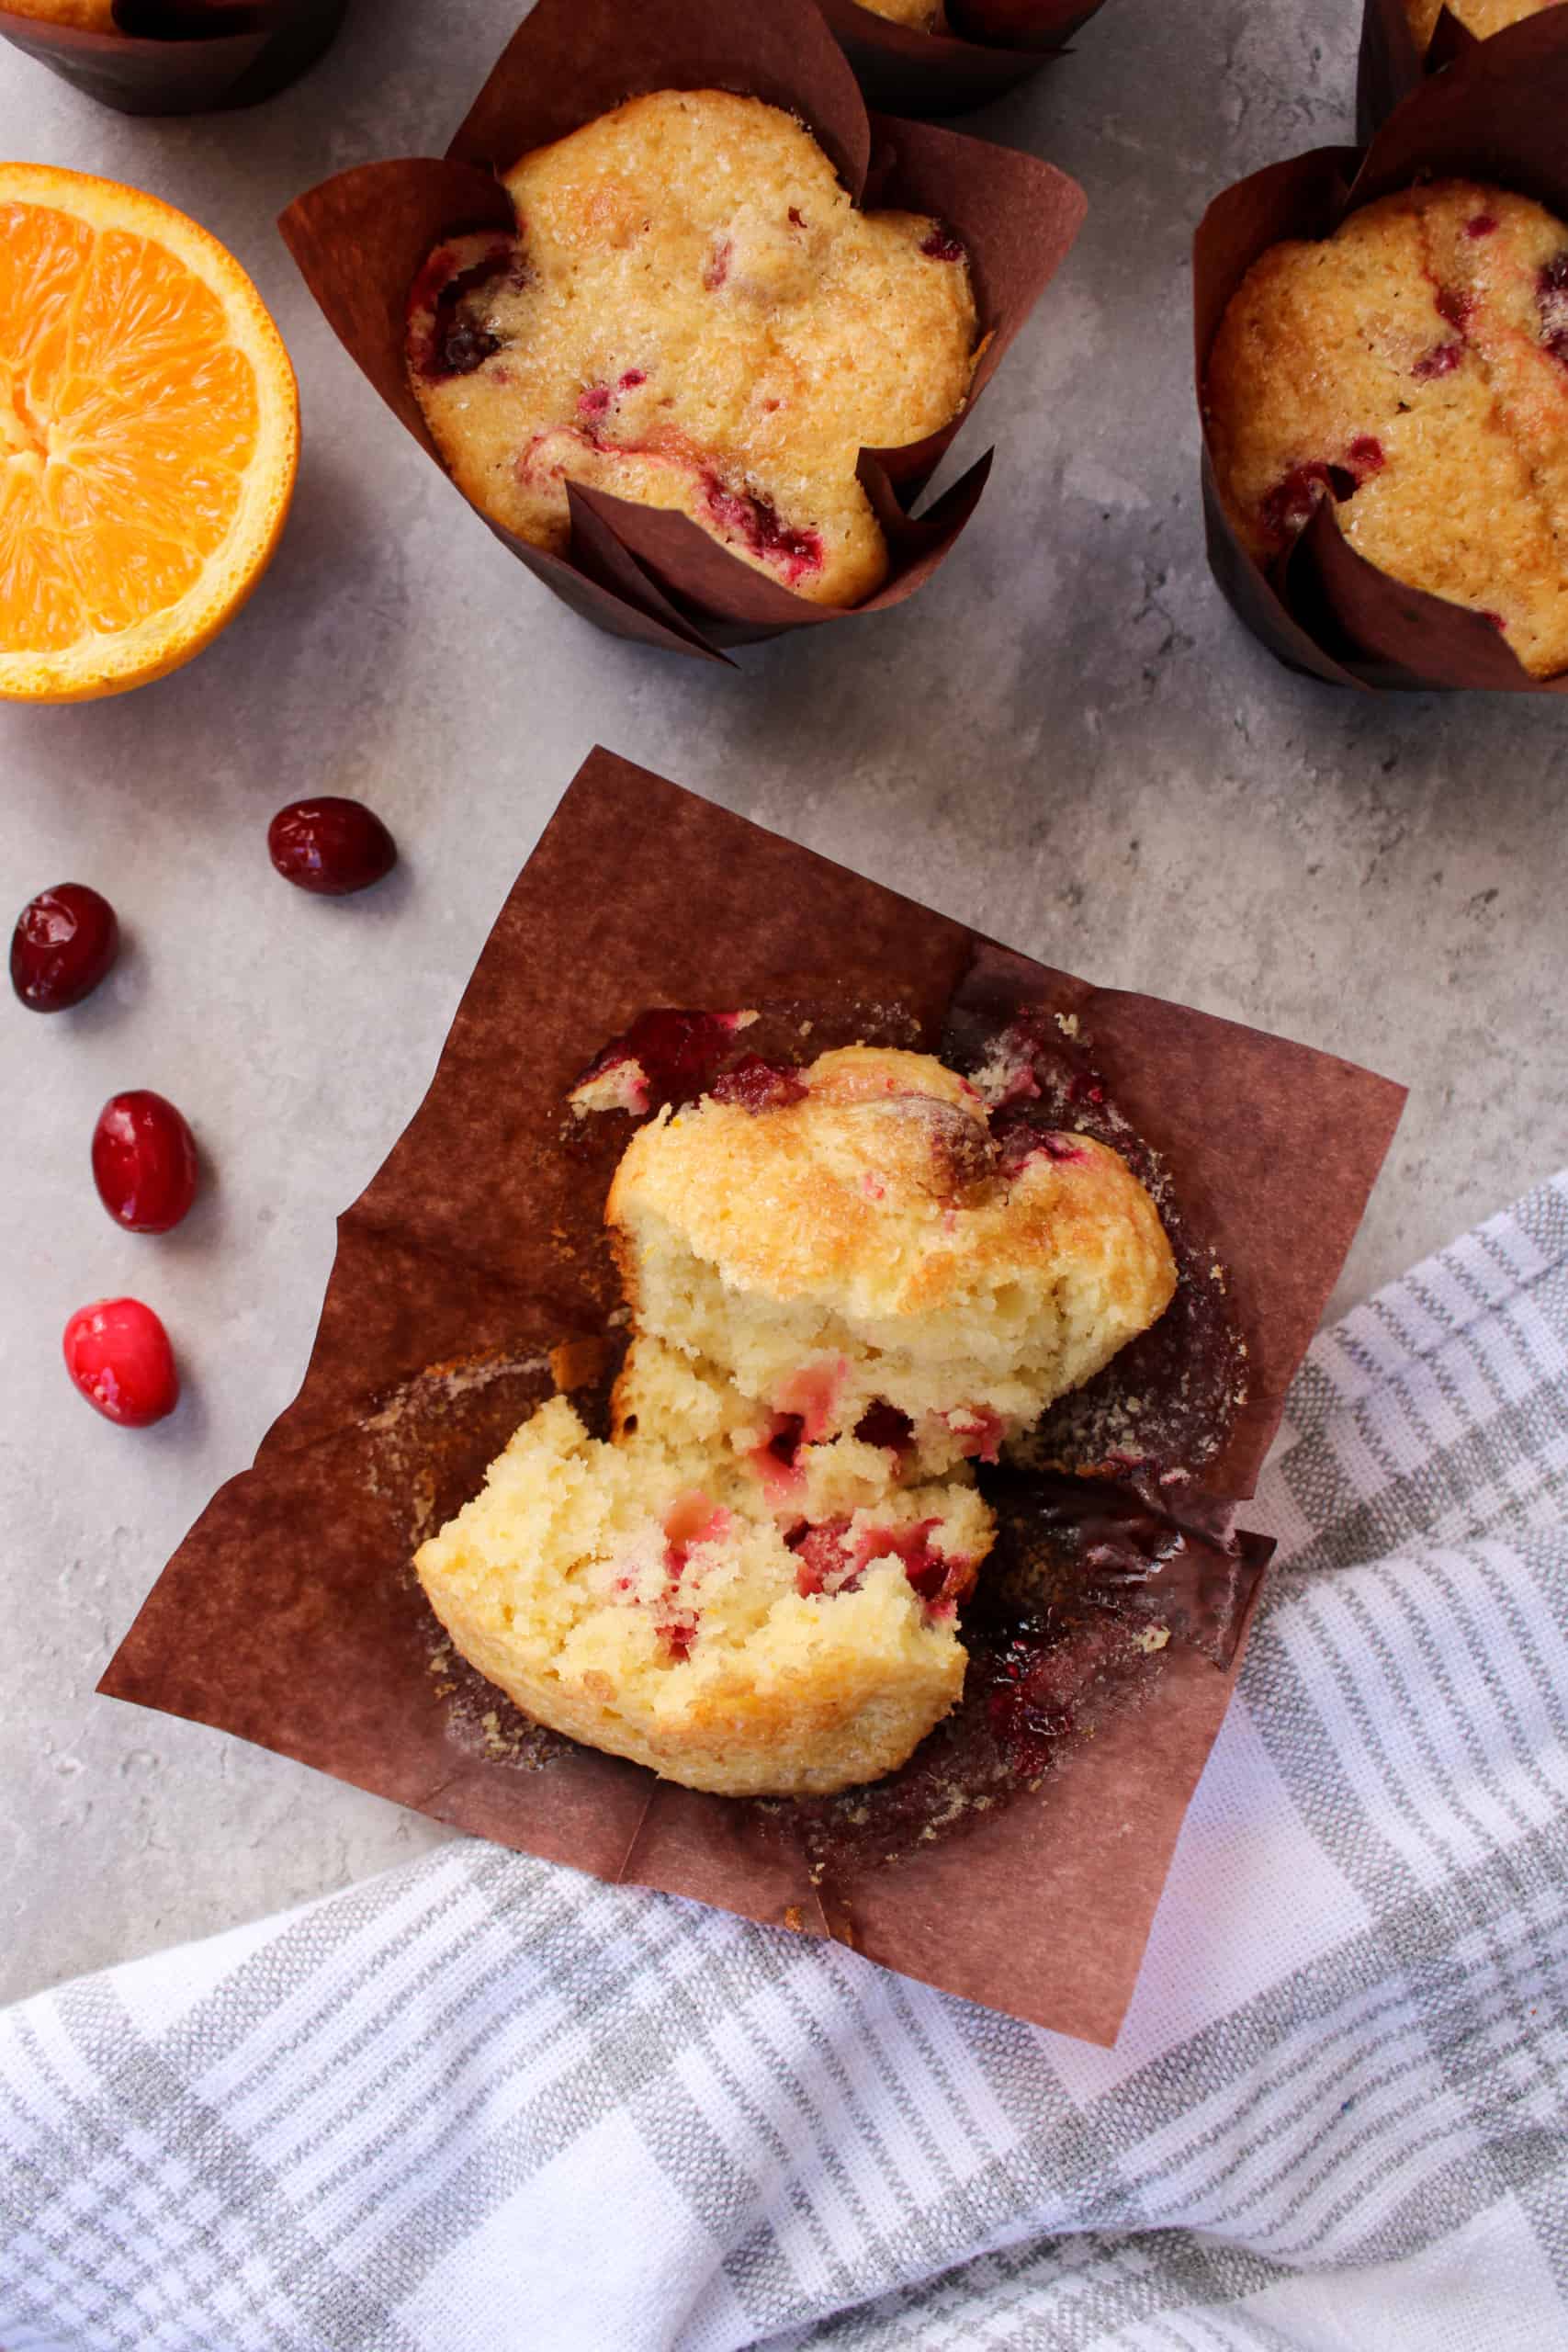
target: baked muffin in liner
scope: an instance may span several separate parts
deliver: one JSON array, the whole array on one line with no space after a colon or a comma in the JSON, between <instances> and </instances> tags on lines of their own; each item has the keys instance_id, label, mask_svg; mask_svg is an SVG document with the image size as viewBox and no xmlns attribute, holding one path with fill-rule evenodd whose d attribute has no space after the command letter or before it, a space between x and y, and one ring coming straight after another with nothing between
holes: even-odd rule
<instances>
[{"instance_id":1,"label":"baked muffin in liner","mask_svg":"<svg viewBox=\"0 0 1568 2352\"><path fill-rule=\"evenodd\" d=\"M979 0L986 30L973 16L965 21L963 0L944 8L938 29L927 30L886 17L854 0L818 0L871 104L895 113L938 117L956 114L995 99L1040 71L1102 6L1105 0Z\"/></svg>"},{"instance_id":2,"label":"baked muffin in liner","mask_svg":"<svg viewBox=\"0 0 1568 2352\"><path fill-rule=\"evenodd\" d=\"M428 1094L378 1176L345 1216L306 1380L247 1471L220 1490L164 1570L100 1686L110 1694L224 1728L468 1831L605 1879L689 1895L783 1928L838 1939L889 1967L1043 2025L1108 2044L1127 2007L1186 1807L1224 1713L1269 1544L1224 1532L1253 1484L1398 1120L1403 1090L1339 1059L1149 997L1113 992L1039 965L603 751L571 784L502 911L458 1010ZM724 1028L768 1057L793 1036L798 1058L858 1040L942 1051L964 1068L1014 1014L1093 1057L1105 1085L1080 1088L1066 1124L1089 1129L1113 1099L1169 1182L1163 1215L1189 1275L1153 1332L1123 1351L1116 1428L1134 1401L1139 1450L1196 1458L1212 1420L1227 1430L1199 1472L1206 1498L1162 1502L1107 1475L1084 1523L1081 1480L1021 1479L1034 1529L1074 1519L1084 1539L1070 1581L1119 1559L1123 1578L1093 1611L1139 1652L1113 1706L1021 1728L1045 1746L1007 1802L943 1825L941 1730L931 1764L807 1814L692 1791L531 1724L452 1653L419 1590L412 1554L471 1495L511 1433L558 1390L588 1404L625 1334L604 1199L629 1130L625 1114L574 1117L567 1100L591 1057L615 1040L621 1064L649 1008L664 1034ZM964 1628L976 1703L1011 1707L1007 1651L986 1647L989 1561ZM1239 1407L1229 1357L1189 1343L1209 1313L1246 1349ZM900 1832L901 1860L859 1847L856 1817Z\"/></svg>"},{"instance_id":3,"label":"baked muffin in liner","mask_svg":"<svg viewBox=\"0 0 1568 2352\"><path fill-rule=\"evenodd\" d=\"M345 13L346 0L112 0L113 30L79 27L0 6L0 36L91 97L120 112L136 115L175 115L251 106L273 96L307 71L335 37Z\"/></svg>"},{"instance_id":4,"label":"baked muffin in liner","mask_svg":"<svg viewBox=\"0 0 1568 2352\"><path fill-rule=\"evenodd\" d=\"M986 455L919 516L910 510L1072 243L1087 207L1077 183L1038 160L930 126L869 116L847 63L812 0L773 0L765 12L737 0L646 0L629 15L620 0L538 0L491 73L444 158L377 163L337 176L299 198L281 216L281 232L330 323L393 413L439 464L405 370L405 310L410 289L434 246L460 232L513 227L513 205L496 175L531 150L563 137L644 91L725 87L787 109L809 129L857 202L933 215L968 252L982 337L968 403L944 429L902 449L863 452L859 473L887 537L891 564L886 583L862 605L815 605L750 568L687 517L570 485L571 541L565 558L546 552L489 524L523 563L580 613L611 632L701 658L724 659L720 649L889 607L915 592L941 563L974 513L990 468Z\"/></svg>"},{"instance_id":5,"label":"baked muffin in liner","mask_svg":"<svg viewBox=\"0 0 1568 2352\"><path fill-rule=\"evenodd\" d=\"M1447 5L1439 6L1427 45L1422 50L1413 30L1408 0L1365 0L1358 71L1358 136L1365 144L1397 106L1418 87L1424 79L1465 57L1480 44L1477 36ZM1568 10L1558 5L1540 13L1555 17L1558 40L1568 40ZM1511 24L1488 36L1488 40L1510 40L1520 28ZM1535 23L1534 15L1519 23Z\"/></svg>"},{"instance_id":6,"label":"baked muffin in liner","mask_svg":"<svg viewBox=\"0 0 1568 2352\"><path fill-rule=\"evenodd\" d=\"M1568 11L1559 7L1469 48L1449 69L1427 77L1390 116L1365 149L1322 148L1265 168L1227 189L1209 206L1193 242L1195 388L1203 414L1209 356L1230 300L1258 256L1282 240L1326 238L1354 210L1424 179L1468 178L1517 192L1568 223L1568 145L1561 133L1568 105ZM1287 551L1267 569L1246 551L1221 499L1205 428L1201 488L1209 560L1222 592L1252 632L1288 666L1334 684L1371 689L1472 689L1555 694L1568 693L1568 675L1530 676L1488 616L1400 582L1365 560L1342 535L1334 498L1323 498Z\"/></svg>"}]
</instances>

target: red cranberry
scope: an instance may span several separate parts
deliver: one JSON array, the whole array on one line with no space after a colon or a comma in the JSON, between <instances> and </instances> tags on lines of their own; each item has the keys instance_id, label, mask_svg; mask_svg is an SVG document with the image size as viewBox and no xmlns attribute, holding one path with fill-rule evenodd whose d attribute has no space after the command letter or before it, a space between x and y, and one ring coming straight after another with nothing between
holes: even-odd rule
<instances>
[{"instance_id":1,"label":"red cranberry","mask_svg":"<svg viewBox=\"0 0 1568 2352\"><path fill-rule=\"evenodd\" d=\"M710 1089L713 1100L756 1114L787 1106L806 1099L808 1090L795 1071L766 1062L761 1056L744 1055L732 1069L720 1075Z\"/></svg>"},{"instance_id":2,"label":"red cranberry","mask_svg":"<svg viewBox=\"0 0 1568 2352\"><path fill-rule=\"evenodd\" d=\"M21 1002L38 1012L54 1012L80 1002L96 988L110 969L118 948L118 927L113 908L99 893L84 884L67 883L39 894L27 904L17 920L11 944L10 969L13 987Z\"/></svg>"},{"instance_id":3,"label":"red cranberry","mask_svg":"<svg viewBox=\"0 0 1568 2352\"><path fill-rule=\"evenodd\" d=\"M190 1208L197 1183L197 1160L194 1139L186 1121L174 1104L152 1091L141 1090L117 1094L102 1109L93 1136L92 1162L95 1180L103 1204L118 1224L135 1233L164 1233L178 1224Z\"/></svg>"},{"instance_id":4,"label":"red cranberry","mask_svg":"<svg viewBox=\"0 0 1568 2352\"><path fill-rule=\"evenodd\" d=\"M103 1416L119 1425L138 1428L151 1425L170 1415L178 1400L179 1384L169 1340L161 1319L144 1305L130 1297L100 1301L73 1314L64 1329L63 1351L67 1370L79 1391Z\"/></svg>"},{"instance_id":5,"label":"red cranberry","mask_svg":"<svg viewBox=\"0 0 1568 2352\"><path fill-rule=\"evenodd\" d=\"M363 890L385 877L396 863L398 852L392 836L381 820L363 804L348 798L329 797L292 803L276 813L268 829L268 850L276 870L295 886L317 895L343 896Z\"/></svg>"}]
</instances>

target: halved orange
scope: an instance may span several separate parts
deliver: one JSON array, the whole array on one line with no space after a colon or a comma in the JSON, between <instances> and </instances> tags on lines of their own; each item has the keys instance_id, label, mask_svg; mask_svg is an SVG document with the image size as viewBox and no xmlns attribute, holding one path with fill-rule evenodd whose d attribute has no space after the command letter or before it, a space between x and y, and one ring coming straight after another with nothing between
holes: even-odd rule
<instances>
[{"instance_id":1,"label":"halved orange","mask_svg":"<svg viewBox=\"0 0 1568 2352\"><path fill-rule=\"evenodd\" d=\"M117 693L168 673L207 645L245 600L272 556L286 517L298 462L298 392L288 355L253 284L231 254L197 223L155 198L111 181L45 166L0 163L0 697L57 703Z\"/></svg>"}]
</instances>

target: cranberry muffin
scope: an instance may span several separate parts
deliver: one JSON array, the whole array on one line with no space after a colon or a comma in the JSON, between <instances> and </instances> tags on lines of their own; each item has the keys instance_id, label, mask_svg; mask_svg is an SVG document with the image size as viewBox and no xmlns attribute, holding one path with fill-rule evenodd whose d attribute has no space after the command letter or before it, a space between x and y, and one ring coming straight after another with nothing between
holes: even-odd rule
<instances>
[{"instance_id":1,"label":"cranberry muffin","mask_svg":"<svg viewBox=\"0 0 1568 2352\"><path fill-rule=\"evenodd\" d=\"M1424 55L1430 43L1444 5L1458 22L1477 39L1485 39L1560 2L1557 0L1404 0L1405 12L1417 50Z\"/></svg>"},{"instance_id":2,"label":"cranberry muffin","mask_svg":"<svg viewBox=\"0 0 1568 2352\"><path fill-rule=\"evenodd\" d=\"M436 445L460 488L488 515L529 543L561 553L570 541L568 481L686 514L750 566L813 602L850 606L874 593L887 573L886 542L856 469L862 447L908 445L952 422L969 396L977 325L967 257L938 222L908 213L857 211L816 141L783 110L719 90L641 96L520 162L504 178L516 210L516 232L448 239L430 258L412 291L408 327L410 379Z\"/></svg>"},{"instance_id":3,"label":"cranberry muffin","mask_svg":"<svg viewBox=\"0 0 1568 2352\"><path fill-rule=\"evenodd\" d=\"M1115 1152L1079 1136L1032 1136L1010 1160L990 1136L984 1096L931 1057L854 1046L725 1099L713 1094L639 1128L622 1158L605 1210L631 1309L632 1338L612 1402L610 1442L592 1437L567 1398L556 1397L518 1431L474 1500L417 1554L415 1569L460 1652L539 1721L689 1786L727 1794L824 1794L881 1777L902 1763L961 1696L966 1662L956 1614L995 1539L974 1468L1158 1317L1176 1286L1171 1251L1153 1203ZM585 1080L589 1109L604 1102L601 1074Z\"/></svg>"},{"instance_id":4,"label":"cranberry muffin","mask_svg":"<svg viewBox=\"0 0 1568 2352\"><path fill-rule=\"evenodd\" d=\"M1551 677L1568 668L1568 230L1531 201L1474 182L1438 181L1355 211L1327 241L1282 243L1259 257L1229 303L1210 358L1205 398L1218 489L1244 544L1263 563L1280 554L1323 497L1334 497L1346 537L1368 560L1401 582L1485 614L1532 675Z\"/></svg>"}]
</instances>

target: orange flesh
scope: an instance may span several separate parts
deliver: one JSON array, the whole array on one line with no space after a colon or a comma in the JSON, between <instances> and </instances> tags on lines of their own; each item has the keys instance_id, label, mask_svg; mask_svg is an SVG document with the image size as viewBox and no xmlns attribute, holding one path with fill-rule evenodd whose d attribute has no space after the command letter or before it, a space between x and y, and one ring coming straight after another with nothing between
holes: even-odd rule
<instances>
[{"instance_id":1,"label":"orange flesh","mask_svg":"<svg viewBox=\"0 0 1568 2352\"><path fill-rule=\"evenodd\" d=\"M117 633L176 604L195 584L232 526L259 433L259 403L253 363L236 345L220 300L164 245L120 229L98 227L52 208L9 201L0 205L0 641L11 652L62 652L91 633Z\"/></svg>"}]
</instances>

